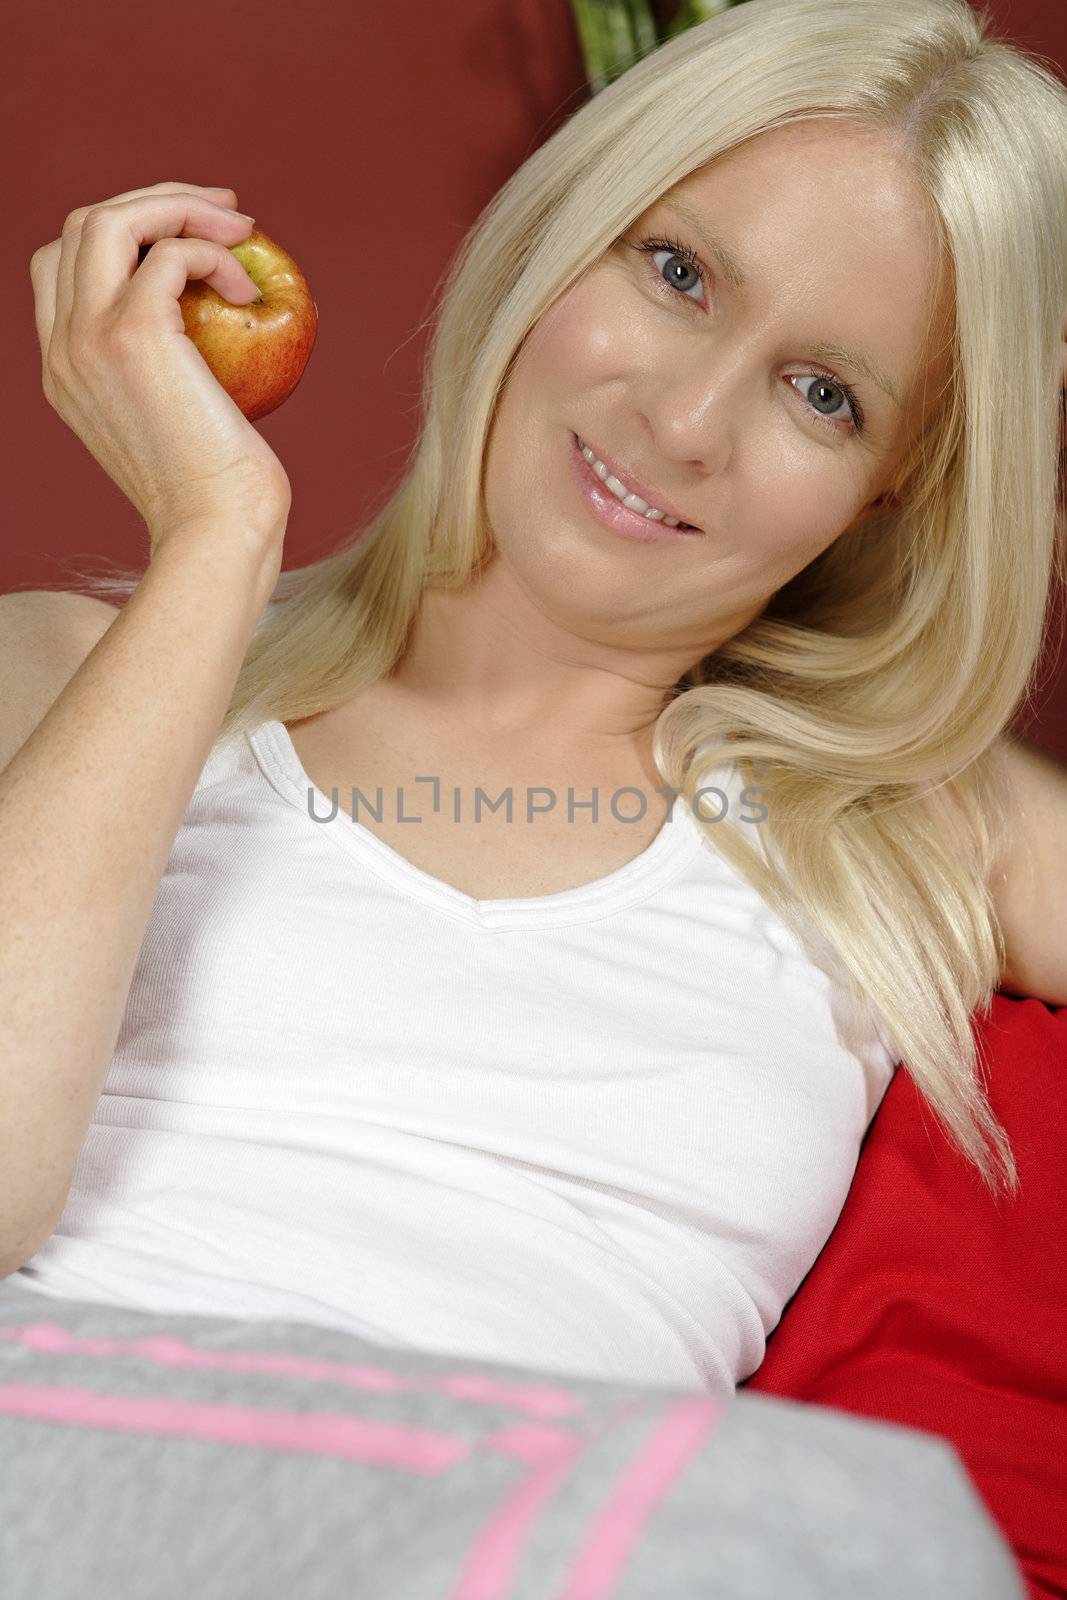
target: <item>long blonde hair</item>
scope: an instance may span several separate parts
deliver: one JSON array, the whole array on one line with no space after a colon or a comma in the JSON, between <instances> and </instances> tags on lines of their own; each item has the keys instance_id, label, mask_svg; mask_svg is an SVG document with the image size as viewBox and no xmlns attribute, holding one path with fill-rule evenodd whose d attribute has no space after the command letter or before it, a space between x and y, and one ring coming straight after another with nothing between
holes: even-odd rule
<instances>
[{"instance_id":1,"label":"long blonde hair","mask_svg":"<svg viewBox=\"0 0 1067 1600\"><path fill-rule=\"evenodd\" d=\"M706 836L806 943L833 951L855 1003L872 1008L926 1100L993 1192L1019 1186L1012 1150L984 1095L971 1017L989 1008L1006 952L987 883L1009 823L1010 795L1000 736L1031 695L1055 585L1067 577L1057 518L1061 323L1067 298L1067 91L1048 66L987 34L990 18L958 0L748 0L663 44L581 107L501 188L464 240L445 277L428 356L421 428L398 487L375 517L327 558L282 574L245 657L218 739L274 718L291 722L337 706L390 671L401 657L425 587L464 588L494 551L481 497L485 441L516 351L541 315L665 191L700 166L767 129L817 117L857 118L898 138L930 200L955 282L954 375L944 403L894 481L899 503L835 542L775 594L760 616L685 674L657 719L653 752L660 773L692 807L704 762L729 759L766 800L762 834L778 864L731 828L705 828ZM87 580L98 595L130 594L139 572Z\"/></svg>"}]
</instances>

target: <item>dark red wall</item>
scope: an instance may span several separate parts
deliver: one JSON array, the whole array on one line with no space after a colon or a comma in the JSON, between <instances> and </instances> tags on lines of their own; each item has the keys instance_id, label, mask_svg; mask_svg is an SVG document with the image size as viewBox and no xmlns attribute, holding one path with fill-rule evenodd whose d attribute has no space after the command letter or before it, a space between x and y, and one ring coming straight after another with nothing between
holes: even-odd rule
<instances>
[{"instance_id":1,"label":"dark red wall","mask_svg":"<svg viewBox=\"0 0 1067 1600\"><path fill-rule=\"evenodd\" d=\"M43 397L28 262L35 248L58 236L72 208L163 180L235 187L239 206L290 251L308 276L320 315L318 342L302 382L288 403L257 424L285 465L294 489L284 565L300 564L326 553L378 503L398 473L418 420L420 364L434 288L461 237L501 183L585 97L583 68L567 1L408 0L396 5L339 5L336 0L229 0L228 5L191 0L176 8L110 0L86 8L66 0L5 0L0 190L6 198L0 276L7 354L0 398L5 524L0 565L0 591L62 583L64 558L141 562L148 547L141 519ZM998 26L1027 48L1067 62L1067 11L1060 0L996 0ZM1060 672L1057 696L1041 713L1040 739L1067 757L1067 674Z\"/></svg>"}]
</instances>

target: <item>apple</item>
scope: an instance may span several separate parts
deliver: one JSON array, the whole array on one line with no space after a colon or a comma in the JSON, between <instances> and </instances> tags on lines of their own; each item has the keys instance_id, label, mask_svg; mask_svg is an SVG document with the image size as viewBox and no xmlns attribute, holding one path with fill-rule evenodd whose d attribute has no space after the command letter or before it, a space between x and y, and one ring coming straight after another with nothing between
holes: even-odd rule
<instances>
[{"instance_id":1,"label":"apple","mask_svg":"<svg viewBox=\"0 0 1067 1600\"><path fill-rule=\"evenodd\" d=\"M255 227L248 238L229 248L260 290L261 298L246 305L234 305L201 280L190 280L179 299L186 334L196 346L216 378L250 422L264 416L284 404L299 383L315 343L318 315L306 278L291 256L267 234Z\"/></svg>"}]
</instances>

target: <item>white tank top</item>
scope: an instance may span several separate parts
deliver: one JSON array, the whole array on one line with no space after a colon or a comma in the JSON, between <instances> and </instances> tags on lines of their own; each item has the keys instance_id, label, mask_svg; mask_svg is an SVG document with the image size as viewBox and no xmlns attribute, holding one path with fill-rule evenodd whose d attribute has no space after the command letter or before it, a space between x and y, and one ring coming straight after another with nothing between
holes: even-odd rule
<instances>
[{"instance_id":1,"label":"white tank top","mask_svg":"<svg viewBox=\"0 0 1067 1600\"><path fill-rule=\"evenodd\" d=\"M844 984L812 959L756 892L705 843L702 829L731 825L759 834L734 765L709 769L703 824L679 800L648 848L598 881L544 897L476 900L413 865L353 817L353 804L312 786L283 723L273 720L213 747L181 824L146 928L118 1040L56 1231L15 1280L46 1295L159 1311L302 1321L350 1331L379 1343L617 1382L728 1394L760 1365L768 1336L833 1229L851 1182L863 1137L893 1075L897 1052L879 1023L846 1003Z\"/></svg>"}]
</instances>

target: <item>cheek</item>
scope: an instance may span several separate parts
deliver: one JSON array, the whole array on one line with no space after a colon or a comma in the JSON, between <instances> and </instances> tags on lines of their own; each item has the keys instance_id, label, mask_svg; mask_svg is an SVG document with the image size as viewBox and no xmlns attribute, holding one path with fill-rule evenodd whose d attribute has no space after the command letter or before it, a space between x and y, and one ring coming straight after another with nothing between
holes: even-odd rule
<instances>
[{"instance_id":1,"label":"cheek","mask_svg":"<svg viewBox=\"0 0 1067 1600\"><path fill-rule=\"evenodd\" d=\"M764 566L782 582L806 566L834 542L860 507L857 493L835 451L815 448L808 451L792 451L751 464L737 502L734 523L737 545L758 565Z\"/></svg>"},{"instance_id":2,"label":"cheek","mask_svg":"<svg viewBox=\"0 0 1067 1600\"><path fill-rule=\"evenodd\" d=\"M516 365L522 383L535 378L539 386L570 396L596 379L598 374L610 374L617 352L623 348L621 306L613 306L609 288L595 275L574 286L557 299L542 316L526 340Z\"/></svg>"}]
</instances>

